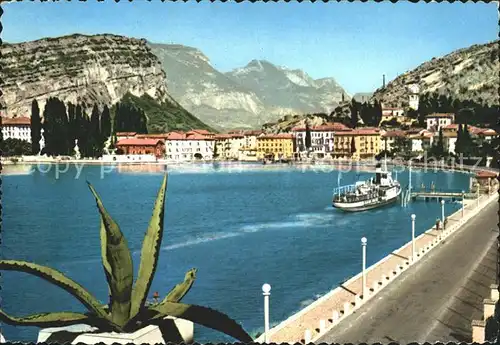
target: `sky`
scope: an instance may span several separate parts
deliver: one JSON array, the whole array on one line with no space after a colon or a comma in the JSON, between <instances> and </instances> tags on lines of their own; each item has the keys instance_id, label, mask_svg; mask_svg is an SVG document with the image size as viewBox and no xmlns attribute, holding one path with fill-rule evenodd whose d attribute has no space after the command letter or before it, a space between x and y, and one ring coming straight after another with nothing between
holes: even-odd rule
<instances>
[{"instance_id":1,"label":"sky","mask_svg":"<svg viewBox=\"0 0 500 345\"><path fill-rule=\"evenodd\" d=\"M274 64L304 71L314 78L333 77L351 95L357 92L370 92L381 86L383 73L388 81L428 60L474 44L486 43L498 39L498 9L495 3L421 3L397 2L367 3L355 2L251 3L169 2L137 0L132 2L96 1L89 0L85 2L25 2L3 4L4 13L2 17L3 29L1 39L10 43L27 41L76 33L89 34L109 33L147 39L155 43L175 43L198 48L210 59L212 66L222 72L245 66L253 59L266 60Z\"/></svg>"}]
</instances>

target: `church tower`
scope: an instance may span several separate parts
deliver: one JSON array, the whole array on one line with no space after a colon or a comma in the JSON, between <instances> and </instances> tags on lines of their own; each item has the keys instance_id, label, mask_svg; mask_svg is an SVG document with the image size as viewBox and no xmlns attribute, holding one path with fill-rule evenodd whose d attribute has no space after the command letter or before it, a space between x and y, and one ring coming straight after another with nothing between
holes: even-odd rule
<instances>
[{"instance_id":1,"label":"church tower","mask_svg":"<svg viewBox=\"0 0 500 345\"><path fill-rule=\"evenodd\" d=\"M409 93L409 107L414 110L418 110L419 104L419 97L420 89L418 84L413 84L408 87Z\"/></svg>"}]
</instances>

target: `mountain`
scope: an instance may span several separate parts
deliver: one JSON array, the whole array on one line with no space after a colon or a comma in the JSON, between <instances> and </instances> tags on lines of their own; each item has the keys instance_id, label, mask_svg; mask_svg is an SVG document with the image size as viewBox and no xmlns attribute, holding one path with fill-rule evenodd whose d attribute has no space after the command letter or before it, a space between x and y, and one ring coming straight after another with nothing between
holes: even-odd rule
<instances>
[{"instance_id":1,"label":"mountain","mask_svg":"<svg viewBox=\"0 0 500 345\"><path fill-rule=\"evenodd\" d=\"M500 67L498 57L498 40L487 44L475 45L458 50L439 58L435 58L422 64L413 70L401 75L389 83L383 88L376 90L373 97L383 101L386 106L408 106L408 89L413 83L419 86L421 94L434 92L460 100L483 100L487 105L498 104L498 91Z\"/></svg>"},{"instance_id":2,"label":"mountain","mask_svg":"<svg viewBox=\"0 0 500 345\"><path fill-rule=\"evenodd\" d=\"M260 115L264 110L264 106L258 97L251 91L241 86L227 76L212 67L208 58L197 49L181 45L167 44L158 44L150 43L151 50L160 60L166 73L169 89L173 96L184 107L207 123L218 128L249 127L253 124L262 122Z\"/></svg>"},{"instance_id":3,"label":"mountain","mask_svg":"<svg viewBox=\"0 0 500 345\"><path fill-rule=\"evenodd\" d=\"M347 94L338 83L332 78L313 79L306 73L299 69L289 69L284 67L276 66L269 62L264 60L253 60L244 67L236 69L225 74L233 80L249 89L253 90L262 101L268 111L274 114L281 114L285 112L320 112L318 111L330 112L342 99L342 93Z\"/></svg>"},{"instance_id":4,"label":"mountain","mask_svg":"<svg viewBox=\"0 0 500 345\"><path fill-rule=\"evenodd\" d=\"M151 51L145 40L107 34L91 36L77 34L68 36L53 38L46 38L34 41L15 44L3 44L1 48L2 55L0 61L2 66L1 77L3 81L4 115L8 117L27 116L31 115L31 103L35 98L42 109L48 97L56 97L66 102L105 105L113 105L128 94L139 98L145 95L148 104L157 103L155 115L156 129L167 128L174 125L172 119L176 119L184 124L189 123L197 124L192 115L180 106L169 94L166 81L166 76L158 59Z\"/></svg>"},{"instance_id":5,"label":"mountain","mask_svg":"<svg viewBox=\"0 0 500 345\"><path fill-rule=\"evenodd\" d=\"M308 112L331 111L341 99L343 90L333 78L313 79L301 70L294 70L278 67L266 61L253 60L247 66L225 73L218 71L210 64L210 60L199 49L175 44L159 44L149 43L152 51L160 60L166 73L170 91L180 104L208 124L218 128L253 128L262 126L266 122L273 121L284 115Z\"/></svg>"}]
</instances>

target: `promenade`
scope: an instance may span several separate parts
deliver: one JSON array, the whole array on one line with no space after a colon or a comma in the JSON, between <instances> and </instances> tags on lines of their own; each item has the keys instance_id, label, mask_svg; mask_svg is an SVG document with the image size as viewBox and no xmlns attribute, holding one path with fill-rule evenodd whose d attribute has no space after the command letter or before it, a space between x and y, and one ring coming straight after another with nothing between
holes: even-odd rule
<instances>
[{"instance_id":1,"label":"promenade","mask_svg":"<svg viewBox=\"0 0 500 345\"><path fill-rule=\"evenodd\" d=\"M382 343L395 342L404 343L419 342L472 342L471 320L483 317L482 302L484 298L488 298L490 292L489 285L495 282L496 274L495 266L498 230L496 230L498 203L490 203L479 217L474 217L459 232L442 242L437 250L424 257L410 270L403 273L395 284L391 284L374 299L345 319L340 327L335 327L316 342L337 343Z\"/></svg>"},{"instance_id":2,"label":"promenade","mask_svg":"<svg viewBox=\"0 0 500 345\"><path fill-rule=\"evenodd\" d=\"M431 229L415 238L416 257L414 266L411 259L412 251L411 242L396 250L383 259L366 270L366 276L367 296L362 296L362 277L361 273L352 278L269 331L269 342L279 343L312 342L361 342L365 339L350 339L348 333L347 338L334 338L336 329L343 329L349 326L349 316L370 300L374 295L378 300L378 296L392 285L397 286L402 283L398 280L403 273L412 274L418 266L419 261L426 257L428 253L432 253L435 247L441 247L451 240L445 238L450 235L455 236L454 232L472 232L466 230L478 227L477 219L471 219L483 208L487 208L488 220L496 228L496 216L489 215L498 208L497 203L498 193L490 195L481 195L479 207L476 200L465 200L464 217L461 209L449 217L447 228L444 232L440 230ZM410 303L404 307L389 311L395 313L398 309L411 315L412 304ZM364 333L369 338L369 329L359 326L358 331ZM475 257L464 255L464 260L474 261ZM439 283L439 276L430 280L435 284ZM468 249L463 248L456 253L468 253ZM384 338L376 341L386 342L391 340ZM411 231L409 219L407 231ZM491 232L490 237L494 238L496 234ZM410 340L415 341L415 337L409 337ZM396 283L384 287L393 281ZM257 341L263 341L262 335ZM428 256L428 263L433 257ZM377 327L375 322L373 329ZM391 327L395 327L393 323Z\"/></svg>"}]
</instances>

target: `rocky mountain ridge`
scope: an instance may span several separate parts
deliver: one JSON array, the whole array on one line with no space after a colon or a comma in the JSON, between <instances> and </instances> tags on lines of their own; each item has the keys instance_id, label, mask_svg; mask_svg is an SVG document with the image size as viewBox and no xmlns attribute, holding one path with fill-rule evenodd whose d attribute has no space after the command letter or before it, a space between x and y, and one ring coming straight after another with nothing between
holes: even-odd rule
<instances>
[{"instance_id":1,"label":"rocky mountain ridge","mask_svg":"<svg viewBox=\"0 0 500 345\"><path fill-rule=\"evenodd\" d=\"M460 100L474 100L485 103L488 105L499 104L498 87L500 80L499 76L500 70L498 46L499 40L485 44L478 44L452 52L442 57L432 59L422 64L416 68L401 75L387 84L385 88L377 89L372 98L380 100L387 106L408 106L408 91L411 85L419 85L420 94L436 92Z\"/></svg>"},{"instance_id":2,"label":"rocky mountain ridge","mask_svg":"<svg viewBox=\"0 0 500 345\"><path fill-rule=\"evenodd\" d=\"M165 80L165 74L159 61L146 44L145 40L107 34L91 36L77 34L69 36L50 38L15 44L4 43L1 48L2 55L0 61L3 67L1 72L4 110L3 115L8 117L27 116L31 113L31 101L36 98L42 109L48 97L57 97L66 102L91 104L95 103L112 105L128 93L138 96L146 94L160 102L167 101L175 103L168 92Z\"/></svg>"},{"instance_id":3,"label":"rocky mountain ridge","mask_svg":"<svg viewBox=\"0 0 500 345\"><path fill-rule=\"evenodd\" d=\"M341 101L343 92L348 99L350 97L333 78L323 78L315 80L301 70L276 66L267 61L253 60L244 67L225 73L218 71L210 64L210 60L199 49L176 44L161 44L149 43L152 50L161 61L166 72L170 91L180 104L208 124L220 128L253 128L262 126L266 122L273 121L284 115L311 112L330 111Z\"/></svg>"}]
</instances>

